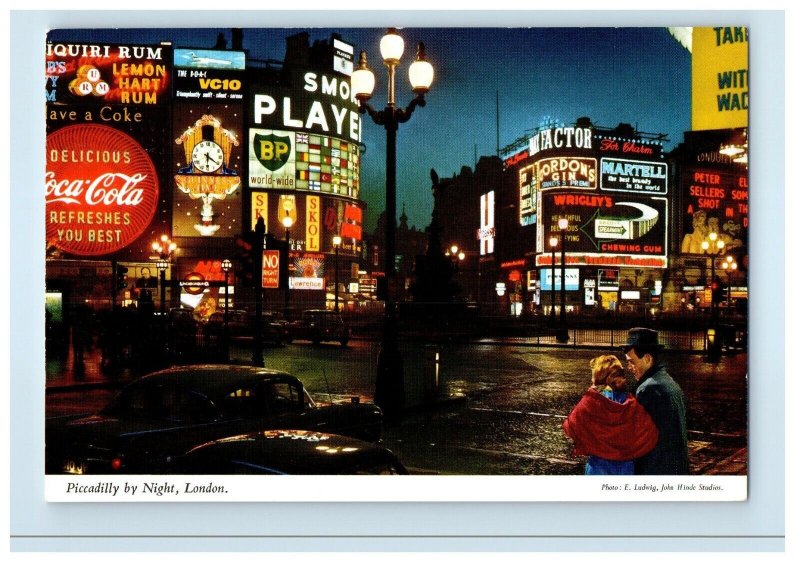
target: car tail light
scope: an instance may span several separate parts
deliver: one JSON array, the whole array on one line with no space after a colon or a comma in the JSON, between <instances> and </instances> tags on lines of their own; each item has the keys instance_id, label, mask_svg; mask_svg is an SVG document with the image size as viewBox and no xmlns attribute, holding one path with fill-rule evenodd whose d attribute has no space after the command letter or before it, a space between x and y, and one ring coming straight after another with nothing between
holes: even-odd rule
<instances>
[{"instance_id":1,"label":"car tail light","mask_svg":"<svg viewBox=\"0 0 800 562\"><path fill-rule=\"evenodd\" d=\"M115 457L111 462L111 468L114 470L120 470L122 467L122 461L119 457Z\"/></svg>"}]
</instances>

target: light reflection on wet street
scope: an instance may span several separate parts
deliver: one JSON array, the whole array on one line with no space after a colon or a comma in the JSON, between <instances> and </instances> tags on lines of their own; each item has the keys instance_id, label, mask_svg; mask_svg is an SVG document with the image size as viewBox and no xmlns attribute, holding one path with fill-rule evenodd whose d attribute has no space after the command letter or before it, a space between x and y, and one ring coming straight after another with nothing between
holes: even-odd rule
<instances>
[{"instance_id":1,"label":"light reflection on wet street","mask_svg":"<svg viewBox=\"0 0 800 562\"><path fill-rule=\"evenodd\" d=\"M401 347L404 362L406 405L413 408L401 424L385 428L384 441L414 472L449 474L582 474L584 458L570 456L571 446L560 425L590 383L589 359L609 351L591 349L467 344L434 345L405 342ZM704 363L702 355L667 353L664 358L669 371L683 389L687 399L691 459L694 473L702 473L712 456L745 448L747 421L746 354L724 356L719 364ZM354 340L344 349L337 344L316 346L302 343L264 349L266 367L287 371L301 379L314 398L323 401L354 396L371 401L374 387L378 342ZM47 395L48 416L77 409L70 394ZM233 359L246 363L251 353L248 347L234 348ZM80 412L91 408L91 393L80 400ZM442 403L441 399L460 394L467 398L455 403ZM109 391L94 391L98 405L107 399ZM435 406L425 401L435 394L440 401Z\"/></svg>"}]
</instances>

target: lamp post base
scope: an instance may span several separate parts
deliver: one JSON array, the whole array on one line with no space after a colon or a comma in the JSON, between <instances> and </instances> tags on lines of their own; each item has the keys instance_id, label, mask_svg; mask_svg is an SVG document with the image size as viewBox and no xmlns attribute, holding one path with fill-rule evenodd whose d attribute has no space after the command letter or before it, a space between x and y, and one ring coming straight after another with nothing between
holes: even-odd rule
<instances>
[{"instance_id":1,"label":"lamp post base","mask_svg":"<svg viewBox=\"0 0 800 562\"><path fill-rule=\"evenodd\" d=\"M405 406L404 378L402 358L395 343L383 344L378 354L376 383L374 401L382 409L385 419L389 422L396 422L400 420Z\"/></svg>"},{"instance_id":2,"label":"lamp post base","mask_svg":"<svg viewBox=\"0 0 800 562\"><path fill-rule=\"evenodd\" d=\"M556 332L556 340L560 343L565 343L569 341L569 336L568 329L566 328L558 328Z\"/></svg>"}]
</instances>

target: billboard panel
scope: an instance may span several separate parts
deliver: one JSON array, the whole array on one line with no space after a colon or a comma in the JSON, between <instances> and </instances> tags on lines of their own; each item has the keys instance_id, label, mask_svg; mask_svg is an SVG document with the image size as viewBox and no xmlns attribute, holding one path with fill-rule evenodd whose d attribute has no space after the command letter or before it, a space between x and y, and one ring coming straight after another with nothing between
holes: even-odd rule
<instances>
[{"instance_id":1,"label":"billboard panel","mask_svg":"<svg viewBox=\"0 0 800 562\"><path fill-rule=\"evenodd\" d=\"M332 196L281 192L266 192L254 191L251 195L250 210L250 228L254 227L259 215L264 218L267 231L282 241L286 235L286 229L282 221L287 214L292 218L292 226L288 229L291 248L295 251L329 253L334 253L333 237L337 235L343 237L339 250L341 255L360 255L363 243L363 221L364 203Z\"/></svg>"},{"instance_id":2,"label":"billboard panel","mask_svg":"<svg viewBox=\"0 0 800 562\"><path fill-rule=\"evenodd\" d=\"M248 139L249 186L254 189L272 189L313 191L355 198L359 197L360 159L360 149L358 144L329 136L281 130L250 128Z\"/></svg>"},{"instance_id":3,"label":"billboard panel","mask_svg":"<svg viewBox=\"0 0 800 562\"><path fill-rule=\"evenodd\" d=\"M710 232L717 232L720 239L725 243L725 251L746 247L748 236L748 204L749 188L747 170L743 168L739 170L725 170L706 167L691 167L682 172L682 184L688 192L683 196L687 206L683 209L685 226L681 242L681 254L703 254L702 243Z\"/></svg>"},{"instance_id":4,"label":"billboard panel","mask_svg":"<svg viewBox=\"0 0 800 562\"><path fill-rule=\"evenodd\" d=\"M630 193L640 193L654 195L665 195L667 191L667 164L663 163L613 158L601 158L600 183L600 189L606 191L618 191Z\"/></svg>"},{"instance_id":5,"label":"billboard panel","mask_svg":"<svg viewBox=\"0 0 800 562\"><path fill-rule=\"evenodd\" d=\"M325 265L325 257L323 254L311 252L290 252L289 257L288 269L289 281L289 288L295 290L324 290Z\"/></svg>"},{"instance_id":6,"label":"billboard panel","mask_svg":"<svg viewBox=\"0 0 800 562\"><path fill-rule=\"evenodd\" d=\"M288 74L283 84L254 84L251 90L250 105L251 127L299 131L334 137L356 143L361 142L361 123L358 105L351 93L349 77L342 75L329 75L311 71L295 71Z\"/></svg>"},{"instance_id":7,"label":"billboard panel","mask_svg":"<svg viewBox=\"0 0 800 562\"><path fill-rule=\"evenodd\" d=\"M636 197L628 195L606 194L596 195L577 192L573 193L544 193L546 211L543 218L545 238L561 235L557 220L567 218L570 224L564 239L568 265L624 266L631 267L667 267L667 199L660 197ZM550 256L545 253L537 256L537 265L549 264Z\"/></svg>"},{"instance_id":8,"label":"billboard panel","mask_svg":"<svg viewBox=\"0 0 800 562\"><path fill-rule=\"evenodd\" d=\"M538 185L538 181L535 164L523 167L519 171L519 215L520 225L525 226L531 225L536 223Z\"/></svg>"},{"instance_id":9,"label":"billboard panel","mask_svg":"<svg viewBox=\"0 0 800 562\"><path fill-rule=\"evenodd\" d=\"M543 191L558 188L583 189L589 190L597 188L597 160L593 158L571 157L555 157L553 158L544 158L536 162L536 171L538 187Z\"/></svg>"},{"instance_id":10,"label":"billboard panel","mask_svg":"<svg viewBox=\"0 0 800 562\"><path fill-rule=\"evenodd\" d=\"M46 185L46 217L47 243L68 254L94 256L148 251L152 240L148 238L152 230L169 231L168 219L162 219L170 200L169 191L164 192L162 186L169 185L169 126L168 122L172 65L172 48L167 45L66 44L49 41L46 45L46 126L47 132Z\"/></svg>"},{"instance_id":11,"label":"billboard panel","mask_svg":"<svg viewBox=\"0 0 800 562\"><path fill-rule=\"evenodd\" d=\"M150 105L167 104L170 100L170 88L172 48L168 45L148 45L66 44L47 42L46 47L46 99L48 103L69 104L81 103L96 104Z\"/></svg>"},{"instance_id":12,"label":"billboard panel","mask_svg":"<svg viewBox=\"0 0 800 562\"><path fill-rule=\"evenodd\" d=\"M749 88L748 27L694 27L692 38L692 130L728 129L748 126Z\"/></svg>"},{"instance_id":13,"label":"billboard panel","mask_svg":"<svg viewBox=\"0 0 800 562\"><path fill-rule=\"evenodd\" d=\"M174 126L176 137L172 143L173 153L173 235L189 237L206 236L231 237L240 232L241 208L241 123L235 116L240 109L233 105L216 105L211 107L192 103L183 103L175 105L174 116Z\"/></svg>"},{"instance_id":14,"label":"billboard panel","mask_svg":"<svg viewBox=\"0 0 800 562\"><path fill-rule=\"evenodd\" d=\"M144 149L128 135L105 125L79 124L62 128L47 136L47 166L45 178L46 212L46 234L48 243L66 252L87 256L110 254L127 246L141 235L149 227L158 206L159 182L155 167Z\"/></svg>"},{"instance_id":15,"label":"billboard panel","mask_svg":"<svg viewBox=\"0 0 800 562\"><path fill-rule=\"evenodd\" d=\"M175 236L195 237L200 236L231 237L241 231L242 201L242 141L245 52L237 51L176 49L174 55L175 75L175 105L173 115L174 142L173 147L174 192L173 197L173 232Z\"/></svg>"}]
</instances>

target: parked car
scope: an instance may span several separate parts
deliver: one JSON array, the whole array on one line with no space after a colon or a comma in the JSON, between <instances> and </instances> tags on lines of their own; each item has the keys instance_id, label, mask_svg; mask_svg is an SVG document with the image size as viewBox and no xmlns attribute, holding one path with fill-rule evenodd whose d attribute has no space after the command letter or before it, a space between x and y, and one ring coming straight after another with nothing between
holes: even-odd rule
<instances>
[{"instance_id":1,"label":"parked car","mask_svg":"<svg viewBox=\"0 0 800 562\"><path fill-rule=\"evenodd\" d=\"M271 429L300 429L338 434L376 442L382 431L382 412L375 404L363 404L355 400L345 404L317 405L297 378L286 373L263 368L232 365L195 365L169 368L143 377L129 384L105 407L94 415L49 419L46 426L46 473L146 473L169 457L186 453L196 446L216 439Z\"/></svg>"},{"instance_id":2,"label":"parked car","mask_svg":"<svg viewBox=\"0 0 800 562\"><path fill-rule=\"evenodd\" d=\"M395 455L383 446L348 437L313 431L288 429L279 429L256 432L214 440L197 446L184 454L167 460L163 467L164 472L171 474L289 474L321 475L374 474L400 475L408 474L407 470Z\"/></svg>"},{"instance_id":3,"label":"parked car","mask_svg":"<svg viewBox=\"0 0 800 562\"><path fill-rule=\"evenodd\" d=\"M169 350L175 356L192 356L196 348L196 338L199 328L199 323L195 318L192 309L186 308L171 308L167 314L169 329Z\"/></svg>"},{"instance_id":4,"label":"parked car","mask_svg":"<svg viewBox=\"0 0 800 562\"><path fill-rule=\"evenodd\" d=\"M277 345L281 345L285 341L289 341L289 324L281 312L268 311L262 312L262 337L264 342L273 342Z\"/></svg>"},{"instance_id":5,"label":"parked car","mask_svg":"<svg viewBox=\"0 0 800 562\"><path fill-rule=\"evenodd\" d=\"M328 310L307 310L302 312L301 319L290 324L288 343L296 339L303 340L310 340L313 344L318 344L323 341L338 341L343 347L348 344L351 334L351 330L343 321L339 313Z\"/></svg>"},{"instance_id":6,"label":"parked car","mask_svg":"<svg viewBox=\"0 0 800 562\"><path fill-rule=\"evenodd\" d=\"M250 319L246 310L234 309L228 309L228 323L229 337L234 338L252 336ZM217 310L211 314L205 323L204 328L204 334L215 337L224 337L225 315L224 310Z\"/></svg>"}]
</instances>

